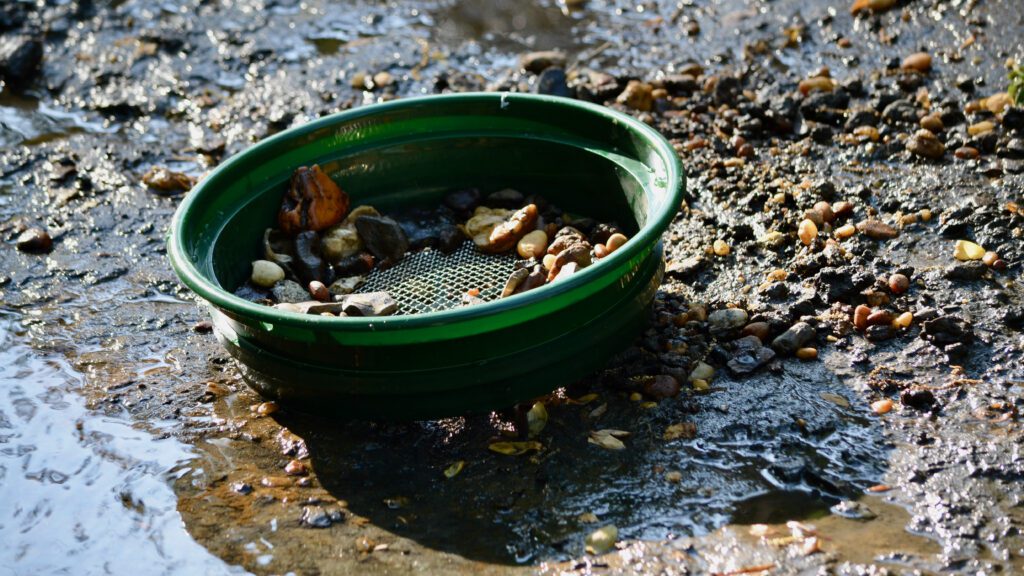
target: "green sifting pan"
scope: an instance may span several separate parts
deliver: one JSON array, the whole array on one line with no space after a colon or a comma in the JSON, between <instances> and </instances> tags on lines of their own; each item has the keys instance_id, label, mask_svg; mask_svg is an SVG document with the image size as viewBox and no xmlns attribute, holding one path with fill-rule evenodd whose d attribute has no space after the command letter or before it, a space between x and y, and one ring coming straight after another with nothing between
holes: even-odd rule
<instances>
[{"instance_id":1,"label":"green sifting pan","mask_svg":"<svg viewBox=\"0 0 1024 576\"><path fill-rule=\"evenodd\" d=\"M339 113L275 135L224 162L189 193L175 215L169 238L170 261L183 282L209 304L218 339L238 361L245 380L263 395L303 409L345 417L403 419L433 418L502 408L546 393L598 369L642 331L663 272L662 237L681 203L684 179L676 152L655 130L629 117L600 106L560 98L518 94L485 93L436 96L401 100ZM384 212L401 208L438 206L447 192L473 186L486 193L506 188L543 196L566 211L621 225L631 238L621 249L568 277L512 297L498 298L515 258L478 255L470 242L448 256L432 250L408 255L392 268L372 273L362 291L387 290L401 304L397 315L372 318L328 317L284 311L243 300L231 293L248 278L264 229L273 225L290 176L297 167L317 163L351 196L353 206L369 204ZM461 306L460 296L471 288L479 288L484 304Z\"/></svg>"}]
</instances>

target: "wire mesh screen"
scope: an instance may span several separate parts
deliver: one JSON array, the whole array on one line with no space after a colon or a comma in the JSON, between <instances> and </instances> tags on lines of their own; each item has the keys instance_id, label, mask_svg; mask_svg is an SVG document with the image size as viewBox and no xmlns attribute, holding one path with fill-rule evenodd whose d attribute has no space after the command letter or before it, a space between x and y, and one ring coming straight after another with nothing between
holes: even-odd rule
<instances>
[{"instance_id":1,"label":"wire mesh screen","mask_svg":"<svg viewBox=\"0 0 1024 576\"><path fill-rule=\"evenodd\" d=\"M472 243L467 241L448 256L433 248L405 256L397 265L385 270L375 269L356 291L360 293L387 291L399 305L396 315L404 315L453 309L464 305L463 296L471 289L479 290L478 298L484 301L490 301L498 299L506 281L513 270L516 259L513 255L488 255L478 252Z\"/></svg>"}]
</instances>

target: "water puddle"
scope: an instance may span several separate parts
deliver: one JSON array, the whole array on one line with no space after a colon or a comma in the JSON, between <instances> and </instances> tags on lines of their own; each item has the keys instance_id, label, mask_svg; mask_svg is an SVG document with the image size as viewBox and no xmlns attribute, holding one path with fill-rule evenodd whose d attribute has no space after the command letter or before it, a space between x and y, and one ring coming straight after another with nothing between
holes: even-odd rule
<instances>
[{"instance_id":1,"label":"water puddle","mask_svg":"<svg viewBox=\"0 0 1024 576\"><path fill-rule=\"evenodd\" d=\"M0 516L0 565L27 574L135 573L141 571L154 574L219 574L242 573L241 569L230 567L195 542L184 529L170 481L170 470L190 457L189 449L175 439L158 437L118 418L98 415L87 410L77 391L84 378L72 370L63 359L40 355L19 341L17 316L0 312L0 499L5 503Z\"/></svg>"},{"instance_id":2,"label":"water puddle","mask_svg":"<svg viewBox=\"0 0 1024 576\"><path fill-rule=\"evenodd\" d=\"M37 145L62 138L68 135L78 133L113 133L117 131L117 126L87 120L83 113L63 111L33 99L0 93L0 148L6 148L17 145Z\"/></svg>"}]
</instances>

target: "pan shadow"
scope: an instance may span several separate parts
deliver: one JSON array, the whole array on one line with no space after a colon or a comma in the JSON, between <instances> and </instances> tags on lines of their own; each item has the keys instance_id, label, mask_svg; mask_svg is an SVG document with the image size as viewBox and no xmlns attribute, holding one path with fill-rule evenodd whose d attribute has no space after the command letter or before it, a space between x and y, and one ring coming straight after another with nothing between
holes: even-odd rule
<instances>
[{"instance_id":1,"label":"pan shadow","mask_svg":"<svg viewBox=\"0 0 1024 576\"><path fill-rule=\"evenodd\" d=\"M342 425L313 416L281 413L278 421L304 439L318 480L331 495L347 502L350 511L395 534L434 549L476 560L509 565L565 560L583 553L583 537L601 525L616 524L621 539L664 539L708 533L727 523L753 523L820 518L837 501L859 497L865 488L878 483L886 468L890 449L879 423L856 394L822 363L787 363L740 381L721 376L710 394L670 398L653 405L631 400L621 380L605 374L547 399L548 424L535 439L542 448L515 457L489 451L492 442L514 440L510 418L493 414L402 424L351 422ZM587 441L591 431L600 429L627 430L624 450L607 450ZM568 399L598 395L585 404Z\"/></svg>"}]
</instances>

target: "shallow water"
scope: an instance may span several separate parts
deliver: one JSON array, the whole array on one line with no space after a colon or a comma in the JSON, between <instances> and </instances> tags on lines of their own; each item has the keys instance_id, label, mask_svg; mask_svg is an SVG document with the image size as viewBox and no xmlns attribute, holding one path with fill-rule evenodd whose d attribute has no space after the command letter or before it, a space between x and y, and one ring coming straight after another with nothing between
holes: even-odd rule
<instances>
[{"instance_id":1,"label":"shallow water","mask_svg":"<svg viewBox=\"0 0 1024 576\"><path fill-rule=\"evenodd\" d=\"M32 98L0 94L0 149L18 145L35 145L62 138L70 134L83 132L100 133L114 133L117 129L116 125L108 125L100 121L88 119L85 114L66 111L41 103Z\"/></svg>"},{"instance_id":2,"label":"shallow water","mask_svg":"<svg viewBox=\"0 0 1024 576\"><path fill-rule=\"evenodd\" d=\"M0 312L0 503L0 574L123 574L141 571L150 574L219 574L244 573L241 569L230 567L194 541L184 528L170 483L180 463L191 457L190 448L171 437L161 437L119 418L99 415L87 409L77 391L84 377L72 370L62 358L41 355L21 342L17 316Z\"/></svg>"}]
</instances>

